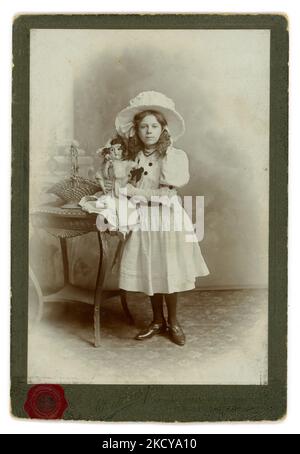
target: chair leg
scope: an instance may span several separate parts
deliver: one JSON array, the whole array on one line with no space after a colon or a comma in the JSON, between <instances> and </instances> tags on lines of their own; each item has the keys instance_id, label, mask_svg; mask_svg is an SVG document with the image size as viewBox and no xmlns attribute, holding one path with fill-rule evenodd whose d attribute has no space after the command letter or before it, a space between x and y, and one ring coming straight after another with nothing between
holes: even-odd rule
<instances>
[{"instance_id":1,"label":"chair leg","mask_svg":"<svg viewBox=\"0 0 300 454\"><path fill-rule=\"evenodd\" d=\"M129 324L134 324L134 320L129 310L127 302L127 298L126 291L124 290L120 290L120 295L122 307Z\"/></svg>"},{"instance_id":2,"label":"chair leg","mask_svg":"<svg viewBox=\"0 0 300 454\"><path fill-rule=\"evenodd\" d=\"M98 294L97 297L96 301L94 303L94 345L95 347L99 347L100 343L100 302L102 298L102 295Z\"/></svg>"}]
</instances>

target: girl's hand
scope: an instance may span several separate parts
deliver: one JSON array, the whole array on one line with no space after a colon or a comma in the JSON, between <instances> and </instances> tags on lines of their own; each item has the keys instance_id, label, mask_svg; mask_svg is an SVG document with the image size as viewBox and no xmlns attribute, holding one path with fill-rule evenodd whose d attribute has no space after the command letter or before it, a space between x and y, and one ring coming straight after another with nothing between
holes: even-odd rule
<instances>
[{"instance_id":1,"label":"girl's hand","mask_svg":"<svg viewBox=\"0 0 300 454\"><path fill-rule=\"evenodd\" d=\"M173 188L174 189L168 189L168 196L171 197L176 196L177 194L177 190Z\"/></svg>"},{"instance_id":2,"label":"girl's hand","mask_svg":"<svg viewBox=\"0 0 300 454\"><path fill-rule=\"evenodd\" d=\"M120 188L120 192L124 193L126 189L126 194L130 197L139 196L139 195L143 197L160 196L167 196L170 198L173 196L177 194L177 190L173 188L171 189L168 187L162 187L158 189L156 189L150 190L152 189L145 190L137 188L131 184L127 183L126 187Z\"/></svg>"},{"instance_id":3,"label":"girl's hand","mask_svg":"<svg viewBox=\"0 0 300 454\"><path fill-rule=\"evenodd\" d=\"M119 186L115 188L115 192L117 197L121 196L120 195L120 194L124 196L131 196L130 192L131 192L130 188L134 188L135 189L130 183L128 183L124 186L122 186L116 185Z\"/></svg>"},{"instance_id":4,"label":"girl's hand","mask_svg":"<svg viewBox=\"0 0 300 454\"><path fill-rule=\"evenodd\" d=\"M119 193L122 193L124 196L125 194L130 197L136 195L136 188L131 183L127 183L124 187L119 188Z\"/></svg>"}]
</instances>

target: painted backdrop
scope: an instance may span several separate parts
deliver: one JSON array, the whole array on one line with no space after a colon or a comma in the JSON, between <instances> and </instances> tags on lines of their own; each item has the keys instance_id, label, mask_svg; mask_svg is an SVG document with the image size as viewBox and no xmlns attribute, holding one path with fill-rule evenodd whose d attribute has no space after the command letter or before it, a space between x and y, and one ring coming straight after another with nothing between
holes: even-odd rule
<instances>
[{"instance_id":1,"label":"painted backdrop","mask_svg":"<svg viewBox=\"0 0 300 454\"><path fill-rule=\"evenodd\" d=\"M205 195L205 235L201 248L211 272L210 276L198 280L197 285L204 287L255 287L268 286L268 203L269 107L269 31L262 30L33 30L31 36L30 202L32 208L45 199L43 191L55 178L48 165L49 157L56 156L63 145L75 137L89 156L94 156L95 150L106 142L113 132L115 115L140 91L151 90L161 91L174 100L186 123L186 133L176 144L189 155L191 178L189 184L180 192L184 195ZM45 286L59 286L61 282L61 264L57 242L42 232L34 232L31 243L31 260ZM77 284L93 287L98 257L95 236L91 234L71 241L70 247L72 278Z\"/></svg>"}]
</instances>

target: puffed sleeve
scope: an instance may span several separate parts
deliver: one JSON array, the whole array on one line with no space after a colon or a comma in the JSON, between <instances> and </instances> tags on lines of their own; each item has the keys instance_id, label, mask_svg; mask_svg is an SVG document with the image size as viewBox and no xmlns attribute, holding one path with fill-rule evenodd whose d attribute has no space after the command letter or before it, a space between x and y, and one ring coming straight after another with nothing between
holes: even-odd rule
<instances>
[{"instance_id":1,"label":"puffed sleeve","mask_svg":"<svg viewBox=\"0 0 300 454\"><path fill-rule=\"evenodd\" d=\"M172 186L179 188L185 186L188 182L190 178L189 169L189 162L186 153L182 150L174 148L170 148L163 159L161 170L160 183L161 185L165 185Z\"/></svg>"}]
</instances>

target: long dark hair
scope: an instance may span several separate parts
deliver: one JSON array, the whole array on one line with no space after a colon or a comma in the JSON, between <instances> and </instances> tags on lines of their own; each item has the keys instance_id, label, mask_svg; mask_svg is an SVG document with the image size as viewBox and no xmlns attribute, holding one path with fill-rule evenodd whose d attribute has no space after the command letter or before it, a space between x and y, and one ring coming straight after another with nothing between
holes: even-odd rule
<instances>
[{"instance_id":1,"label":"long dark hair","mask_svg":"<svg viewBox=\"0 0 300 454\"><path fill-rule=\"evenodd\" d=\"M151 115L155 116L157 120L160 124L162 128L162 132L158 141L156 145L156 149L162 158L165 155L167 150L171 143L171 138L169 133L167 129L166 130L167 122L163 115L159 112L154 110L146 110L135 115L133 121L135 132L134 137L129 138L127 148L128 155L128 159L134 160L138 153L140 151L144 148L144 144L139 137L137 132L140 123L146 116Z\"/></svg>"}]
</instances>

